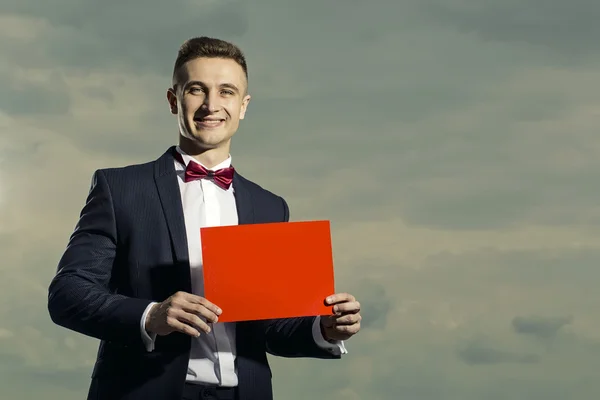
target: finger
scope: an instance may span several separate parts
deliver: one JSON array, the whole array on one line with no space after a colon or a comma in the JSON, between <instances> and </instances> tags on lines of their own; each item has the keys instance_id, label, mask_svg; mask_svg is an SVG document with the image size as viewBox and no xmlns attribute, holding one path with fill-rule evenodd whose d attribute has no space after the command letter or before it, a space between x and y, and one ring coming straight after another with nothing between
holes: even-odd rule
<instances>
[{"instance_id":1,"label":"finger","mask_svg":"<svg viewBox=\"0 0 600 400\"><path fill-rule=\"evenodd\" d=\"M347 325L336 325L335 330L337 332L341 334L350 334L352 335L358 332L360 328L360 323L355 323L357 324Z\"/></svg>"},{"instance_id":2,"label":"finger","mask_svg":"<svg viewBox=\"0 0 600 400\"><path fill-rule=\"evenodd\" d=\"M206 333L210 333L211 329L209 325L196 315L191 313L188 313L180 310L177 316L177 320L178 320L201 330Z\"/></svg>"},{"instance_id":3,"label":"finger","mask_svg":"<svg viewBox=\"0 0 600 400\"><path fill-rule=\"evenodd\" d=\"M193 337L198 337L200 336L200 332L191 326L187 324L181 322L176 319L177 318L172 317L168 317L167 320L167 324L175 331L180 332Z\"/></svg>"},{"instance_id":4,"label":"finger","mask_svg":"<svg viewBox=\"0 0 600 400\"><path fill-rule=\"evenodd\" d=\"M348 314L350 315L346 315L336 318L335 323L337 325L350 325L355 324L360 322L362 318L361 318L360 314Z\"/></svg>"},{"instance_id":5,"label":"finger","mask_svg":"<svg viewBox=\"0 0 600 400\"><path fill-rule=\"evenodd\" d=\"M176 293L172 297L172 304L182 305L187 302L197 304L204 305L205 307L210 309L217 314L219 314L223 311L218 307L206 299L200 296L186 292L181 291Z\"/></svg>"},{"instance_id":6,"label":"finger","mask_svg":"<svg viewBox=\"0 0 600 400\"><path fill-rule=\"evenodd\" d=\"M214 323L218 322L218 316L212 311L204 306L200 304L190 303L186 303L182 305L182 310L189 313L206 318L208 322Z\"/></svg>"},{"instance_id":7,"label":"finger","mask_svg":"<svg viewBox=\"0 0 600 400\"><path fill-rule=\"evenodd\" d=\"M338 314L339 313L356 313L360 311L360 303L357 301L353 301L351 302L343 303L335 305L333 309L334 313Z\"/></svg>"},{"instance_id":8,"label":"finger","mask_svg":"<svg viewBox=\"0 0 600 400\"><path fill-rule=\"evenodd\" d=\"M326 304L331 305L340 303L345 302L351 302L355 301L355 297L350 294L346 293L338 293L340 294L336 294L329 296L326 300Z\"/></svg>"},{"instance_id":9,"label":"finger","mask_svg":"<svg viewBox=\"0 0 600 400\"><path fill-rule=\"evenodd\" d=\"M191 303L198 304L204 307L212 312L217 315L220 315L223 311L217 306L203 297L191 294L185 298Z\"/></svg>"}]
</instances>

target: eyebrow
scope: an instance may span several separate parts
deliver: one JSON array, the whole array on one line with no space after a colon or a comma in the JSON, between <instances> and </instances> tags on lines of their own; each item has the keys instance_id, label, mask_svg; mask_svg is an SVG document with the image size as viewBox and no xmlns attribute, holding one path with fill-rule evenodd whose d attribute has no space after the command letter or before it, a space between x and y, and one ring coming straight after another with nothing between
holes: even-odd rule
<instances>
[{"instance_id":1,"label":"eyebrow","mask_svg":"<svg viewBox=\"0 0 600 400\"><path fill-rule=\"evenodd\" d=\"M190 81L185 85L185 89L187 89L192 86L196 86L194 85L200 86L206 88L207 86L206 84L200 81ZM224 83L218 86L221 88L228 88L233 90L238 93L240 92L239 88L235 85L231 83Z\"/></svg>"}]
</instances>

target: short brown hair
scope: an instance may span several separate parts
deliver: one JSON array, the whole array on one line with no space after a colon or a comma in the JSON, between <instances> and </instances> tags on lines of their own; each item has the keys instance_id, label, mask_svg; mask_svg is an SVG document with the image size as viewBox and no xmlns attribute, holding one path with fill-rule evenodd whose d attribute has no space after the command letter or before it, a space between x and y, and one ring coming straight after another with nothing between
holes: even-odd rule
<instances>
[{"instance_id":1,"label":"short brown hair","mask_svg":"<svg viewBox=\"0 0 600 400\"><path fill-rule=\"evenodd\" d=\"M248 75L247 66L245 56L239 47L229 42L214 38L202 36L189 39L182 44L178 52L173 71L173 83L175 86L175 77L177 72L182 65L191 60L202 57L232 59L242 67L247 81Z\"/></svg>"}]
</instances>

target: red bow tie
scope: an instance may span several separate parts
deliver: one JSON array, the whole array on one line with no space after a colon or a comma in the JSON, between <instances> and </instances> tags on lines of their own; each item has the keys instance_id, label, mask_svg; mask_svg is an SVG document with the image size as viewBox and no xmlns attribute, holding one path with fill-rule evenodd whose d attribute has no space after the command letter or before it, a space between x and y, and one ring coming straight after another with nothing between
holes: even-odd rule
<instances>
[{"instance_id":1,"label":"red bow tie","mask_svg":"<svg viewBox=\"0 0 600 400\"><path fill-rule=\"evenodd\" d=\"M233 166L213 171L208 170L196 162L190 160L185 170L185 176L184 181L187 182L200 179L211 178L220 187L225 190L229 189L232 183L234 174L234 170ZM184 165L185 165L183 158L179 152L175 150L175 158Z\"/></svg>"}]
</instances>

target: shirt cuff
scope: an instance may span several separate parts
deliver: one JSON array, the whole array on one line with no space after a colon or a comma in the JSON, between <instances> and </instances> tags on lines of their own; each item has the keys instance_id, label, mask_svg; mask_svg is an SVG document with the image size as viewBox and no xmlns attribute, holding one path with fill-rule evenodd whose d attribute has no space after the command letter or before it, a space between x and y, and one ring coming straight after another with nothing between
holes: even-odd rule
<instances>
[{"instance_id":1,"label":"shirt cuff","mask_svg":"<svg viewBox=\"0 0 600 400\"><path fill-rule=\"evenodd\" d=\"M145 326L146 319L149 312L152 307L157 302L153 302L148 305L143 314L140 321L140 327L142 340L147 351L148 352L152 352L154 349L154 343L156 338L156 334L150 334L146 331Z\"/></svg>"},{"instance_id":2,"label":"shirt cuff","mask_svg":"<svg viewBox=\"0 0 600 400\"><path fill-rule=\"evenodd\" d=\"M313 322L312 331L313 338L316 344L321 348L335 355L348 354L343 341L327 341L323 336L320 325L321 317L317 316Z\"/></svg>"}]
</instances>

